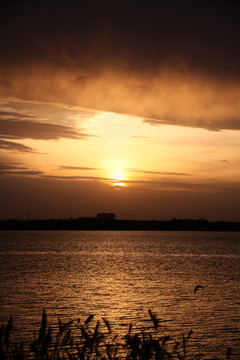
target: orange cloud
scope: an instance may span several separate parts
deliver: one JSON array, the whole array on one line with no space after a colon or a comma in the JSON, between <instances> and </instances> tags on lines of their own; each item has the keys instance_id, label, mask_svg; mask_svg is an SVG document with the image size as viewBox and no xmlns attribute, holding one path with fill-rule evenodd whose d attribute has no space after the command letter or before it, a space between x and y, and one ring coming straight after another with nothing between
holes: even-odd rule
<instances>
[{"instance_id":1,"label":"orange cloud","mask_svg":"<svg viewBox=\"0 0 240 360\"><path fill-rule=\"evenodd\" d=\"M33 139L56 140L62 138L80 139L87 138L94 135L91 135L78 131L72 127L55 124L51 124L34 121L26 120L15 120L11 119L4 119L0 120L0 137L4 138L15 139L24 139L28 138Z\"/></svg>"}]
</instances>

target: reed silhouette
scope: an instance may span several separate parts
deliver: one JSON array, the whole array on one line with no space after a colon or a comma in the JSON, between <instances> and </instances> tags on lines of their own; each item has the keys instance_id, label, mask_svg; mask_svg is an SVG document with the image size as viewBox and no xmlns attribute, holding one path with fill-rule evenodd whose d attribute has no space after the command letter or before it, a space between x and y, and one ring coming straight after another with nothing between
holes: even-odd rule
<instances>
[{"instance_id":1,"label":"reed silhouette","mask_svg":"<svg viewBox=\"0 0 240 360\"><path fill-rule=\"evenodd\" d=\"M193 333L191 330L186 336L184 334L180 340L174 340L169 336L161 335L160 321L154 313L149 309L151 327L134 332L132 323L130 323L127 333L121 337L113 332L110 322L105 318L94 322L94 315L89 315L85 321L79 319L66 322L58 321L58 325L54 331L48 324L46 311L43 309L41 325L37 334L33 334L33 338L26 344L12 340L11 335L13 324L11 317L6 326L4 324L0 329L0 359L3 360L76 360L107 360L118 360L122 359L131 360L146 360L155 359L164 360L211 359L207 356L199 355L190 353L188 345ZM231 359L232 349L228 347L224 359Z\"/></svg>"}]
</instances>

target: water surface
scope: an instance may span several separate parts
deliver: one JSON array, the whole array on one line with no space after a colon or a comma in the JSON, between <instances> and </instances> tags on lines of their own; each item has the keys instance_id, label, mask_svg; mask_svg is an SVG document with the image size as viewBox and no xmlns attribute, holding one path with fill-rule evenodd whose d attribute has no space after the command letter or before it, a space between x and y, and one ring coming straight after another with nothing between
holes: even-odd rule
<instances>
[{"instance_id":1,"label":"water surface","mask_svg":"<svg viewBox=\"0 0 240 360\"><path fill-rule=\"evenodd\" d=\"M237 359L240 355L240 233L194 232L140 232L48 231L1 231L0 236L0 294L0 323L6 322L12 314L16 327L20 327L22 335L39 325L43 308L47 309L51 323L59 317L63 319L83 318L90 314L96 314L96 318L107 317L119 333L124 333L129 322L133 322L135 328L150 327L148 312L150 308L162 321L162 332L177 336L190 330L194 332L192 346L200 343L202 352L210 351L214 355L223 354L229 345L233 348ZM195 285L204 286L194 294Z\"/></svg>"}]
</instances>

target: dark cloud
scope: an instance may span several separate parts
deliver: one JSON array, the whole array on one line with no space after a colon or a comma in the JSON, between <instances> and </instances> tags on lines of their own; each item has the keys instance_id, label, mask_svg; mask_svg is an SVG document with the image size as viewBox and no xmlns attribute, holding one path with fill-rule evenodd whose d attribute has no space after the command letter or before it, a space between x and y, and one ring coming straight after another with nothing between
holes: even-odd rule
<instances>
[{"instance_id":1,"label":"dark cloud","mask_svg":"<svg viewBox=\"0 0 240 360\"><path fill-rule=\"evenodd\" d=\"M0 94L28 99L79 105L92 108L131 114L149 118L152 125L167 124L199 127L212 130L225 129L240 130L239 110L240 68L240 43L239 8L234 1L225 2L200 0L192 1L186 0L154 1L94 1L58 0L36 2L28 0L23 2L5 2L1 9L0 22ZM69 137L74 136L70 130Z\"/></svg>"},{"instance_id":2,"label":"dark cloud","mask_svg":"<svg viewBox=\"0 0 240 360\"><path fill-rule=\"evenodd\" d=\"M217 76L230 74L239 76L240 51L238 46L240 38L238 7L231 1L227 2L211 1L180 1L176 0L152 2L144 1L123 1L119 2L101 1L82 1L78 2L74 0L62 1L52 0L50 3L46 1L36 2L29 1L21 2L15 2L13 6L5 5L2 10L1 29L1 47L3 55L2 61L27 61L38 63L42 61L48 61L53 67L57 64L63 66L74 64L80 64L81 68L95 72L93 66L100 66L117 63L120 67L138 71L154 72L159 65L170 63L174 66L180 62L185 62L196 71L206 71ZM86 77L86 72L79 72L74 80L84 84Z\"/></svg>"},{"instance_id":3,"label":"dark cloud","mask_svg":"<svg viewBox=\"0 0 240 360\"><path fill-rule=\"evenodd\" d=\"M176 172L169 172L155 171L151 171L138 169L130 168L125 168L126 171L140 173L155 175L162 175L179 176L188 176L191 174Z\"/></svg>"},{"instance_id":4,"label":"dark cloud","mask_svg":"<svg viewBox=\"0 0 240 360\"><path fill-rule=\"evenodd\" d=\"M52 175L43 175L44 178L54 179L63 180L87 180L104 181L117 181L114 179L104 177L90 176L70 176Z\"/></svg>"},{"instance_id":5,"label":"dark cloud","mask_svg":"<svg viewBox=\"0 0 240 360\"><path fill-rule=\"evenodd\" d=\"M34 176L38 175L37 176L45 174L41 171L27 170L10 170L12 171L4 170L0 170L0 175L17 175L30 176Z\"/></svg>"},{"instance_id":6,"label":"dark cloud","mask_svg":"<svg viewBox=\"0 0 240 360\"><path fill-rule=\"evenodd\" d=\"M100 168L86 167L70 166L59 166L59 169L68 170L101 170Z\"/></svg>"},{"instance_id":7,"label":"dark cloud","mask_svg":"<svg viewBox=\"0 0 240 360\"><path fill-rule=\"evenodd\" d=\"M0 137L4 138L13 139L24 139L28 138L38 140L57 140L61 138L82 139L92 136L78 131L72 127L54 124L51 124L40 122L24 120L0 119Z\"/></svg>"},{"instance_id":8,"label":"dark cloud","mask_svg":"<svg viewBox=\"0 0 240 360\"><path fill-rule=\"evenodd\" d=\"M24 166L17 164L1 163L0 161L0 171L18 170L27 170L28 168Z\"/></svg>"},{"instance_id":9,"label":"dark cloud","mask_svg":"<svg viewBox=\"0 0 240 360\"><path fill-rule=\"evenodd\" d=\"M4 119L9 118L15 120L21 119L34 120L38 119L38 117L34 115L24 114L16 112L0 111L0 118Z\"/></svg>"},{"instance_id":10,"label":"dark cloud","mask_svg":"<svg viewBox=\"0 0 240 360\"><path fill-rule=\"evenodd\" d=\"M32 148L28 146L18 143L10 141L5 141L7 140L0 139L0 149L8 150L18 152L34 152L36 151Z\"/></svg>"},{"instance_id":11,"label":"dark cloud","mask_svg":"<svg viewBox=\"0 0 240 360\"><path fill-rule=\"evenodd\" d=\"M2 104L0 102L0 119L23 120L32 120L35 122L55 124L73 127L80 124L82 120L88 119L95 116L95 111L88 109L84 109L78 106L73 106L66 104L46 102L47 101L38 101L40 100L32 101L25 100L18 98L6 98Z\"/></svg>"},{"instance_id":12,"label":"dark cloud","mask_svg":"<svg viewBox=\"0 0 240 360\"><path fill-rule=\"evenodd\" d=\"M210 131L231 130L240 130L240 118L236 113L236 117L224 118L220 115L216 120L215 115L210 115L209 118L202 116L196 119L194 115L190 119L185 116L177 115L177 111L174 117L167 115L168 120L156 119L144 119L143 122L153 126L173 125L178 126L182 126L202 128Z\"/></svg>"},{"instance_id":13,"label":"dark cloud","mask_svg":"<svg viewBox=\"0 0 240 360\"><path fill-rule=\"evenodd\" d=\"M175 191L193 191L191 192L200 191L211 191L228 190L222 187L222 184L210 183L204 183L181 181L174 181L170 180L167 176L180 175L176 173L160 173L166 175L164 178L155 180L149 179L139 179L123 180L119 181L113 178L102 177L92 176L80 176L70 175L64 176L58 175L40 174L40 177L48 179L56 180L60 180L65 182L72 181L95 181L104 183L108 183L111 187L116 185L118 183L122 183L127 186L120 189L125 190L129 188L133 191L144 191L151 192L162 191L164 190L168 192ZM149 172L151 173L156 174L156 172ZM181 175L187 175L186 173Z\"/></svg>"},{"instance_id":14,"label":"dark cloud","mask_svg":"<svg viewBox=\"0 0 240 360\"><path fill-rule=\"evenodd\" d=\"M149 192L155 193L163 191L167 193L190 192L194 193L201 192L205 191L210 193L229 192L231 191L231 184L222 182L202 182L198 181L194 182L180 181L173 181L166 177L166 178L158 180L139 180L137 179L122 181L124 183L134 192L144 191ZM234 183L234 189L239 191L239 184Z\"/></svg>"},{"instance_id":15,"label":"dark cloud","mask_svg":"<svg viewBox=\"0 0 240 360\"><path fill-rule=\"evenodd\" d=\"M0 162L0 175L13 175L32 176L37 176L45 174L42 171L29 169L29 168L17 163L10 163Z\"/></svg>"}]
</instances>

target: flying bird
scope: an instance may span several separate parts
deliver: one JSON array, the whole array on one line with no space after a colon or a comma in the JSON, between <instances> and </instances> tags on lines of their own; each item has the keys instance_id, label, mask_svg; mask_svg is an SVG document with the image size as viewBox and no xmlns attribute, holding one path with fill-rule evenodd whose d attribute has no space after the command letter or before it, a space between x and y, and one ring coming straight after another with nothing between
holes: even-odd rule
<instances>
[{"instance_id":1,"label":"flying bird","mask_svg":"<svg viewBox=\"0 0 240 360\"><path fill-rule=\"evenodd\" d=\"M199 285L197 285L194 290L194 293L196 293L198 289L202 289L201 288L203 289L203 286Z\"/></svg>"}]
</instances>

